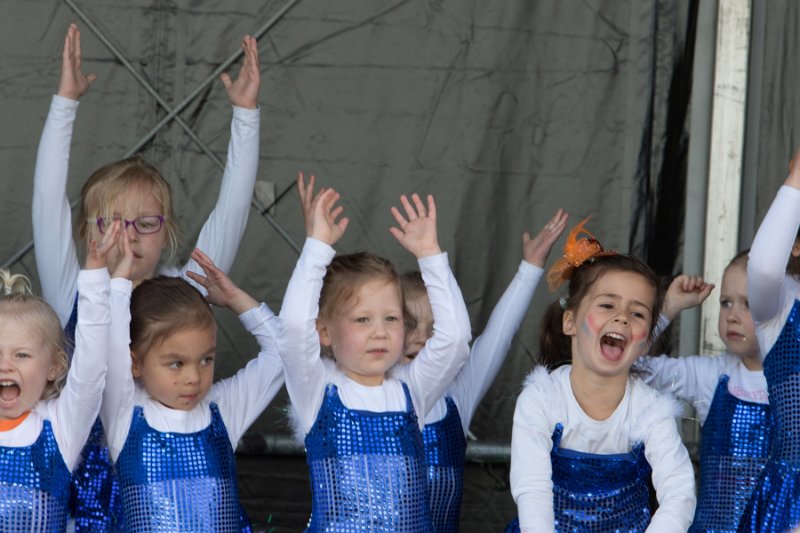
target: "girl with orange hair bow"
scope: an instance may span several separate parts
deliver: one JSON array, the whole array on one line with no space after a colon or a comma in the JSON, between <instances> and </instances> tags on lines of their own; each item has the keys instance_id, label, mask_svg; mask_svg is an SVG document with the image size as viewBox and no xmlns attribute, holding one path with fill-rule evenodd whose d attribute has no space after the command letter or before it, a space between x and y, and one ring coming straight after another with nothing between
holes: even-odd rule
<instances>
[{"instance_id":1,"label":"girl with orange hair bow","mask_svg":"<svg viewBox=\"0 0 800 533\"><path fill-rule=\"evenodd\" d=\"M585 219L570 234L562 257L551 270L547 279L553 289L565 280L569 282L568 295L551 305L544 319L540 336L541 358L546 365L533 369L518 400L514 414L511 459L511 492L518 506L519 522L508 527L510 531L536 532L555 531L685 531L689 526L695 508L694 475L689 456L679 437L675 417L679 410L675 400L648 387L630 372L631 366L649 347L662 299L656 274L645 264L633 257L606 251L584 227ZM648 480L651 474L659 504L657 512L650 514Z\"/></svg>"}]
</instances>

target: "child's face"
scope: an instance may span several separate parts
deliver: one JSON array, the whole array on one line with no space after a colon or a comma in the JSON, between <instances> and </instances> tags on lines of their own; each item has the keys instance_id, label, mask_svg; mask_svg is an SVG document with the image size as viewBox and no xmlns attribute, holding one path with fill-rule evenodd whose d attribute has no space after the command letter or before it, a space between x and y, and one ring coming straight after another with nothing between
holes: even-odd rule
<instances>
[{"instance_id":1,"label":"child's face","mask_svg":"<svg viewBox=\"0 0 800 533\"><path fill-rule=\"evenodd\" d=\"M741 358L747 365L748 361L760 364L760 358L754 324L749 308L747 290L747 274L744 266L736 264L730 266L725 270L722 281L720 295L720 310L718 322L718 330L728 352Z\"/></svg>"},{"instance_id":2,"label":"child's face","mask_svg":"<svg viewBox=\"0 0 800 533\"><path fill-rule=\"evenodd\" d=\"M34 407L41 398L48 383L58 377L59 370L53 348L44 339L38 330L13 317L4 317L0 322L0 419L15 419Z\"/></svg>"},{"instance_id":3,"label":"child's face","mask_svg":"<svg viewBox=\"0 0 800 533\"><path fill-rule=\"evenodd\" d=\"M163 250L167 243L167 230L163 227L157 233L139 234L131 223L126 230L134 257L131 275L131 280L134 286L146 279L152 278L155 274ZM115 207L113 216L132 221L141 216L163 215L163 207L154 194L152 188L134 185L126 191L119 199ZM121 249L118 245L109 253L108 262L108 270L113 272L120 258Z\"/></svg>"},{"instance_id":4,"label":"child's face","mask_svg":"<svg viewBox=\"0 0 800 533\"><path fill-rule=\"evenodd\" d=\"M216 325L182 330L171 334L161 342L154 345L144 354L131 353L133 374L153 399L170 408L178 410L191 410L201 401L208 392L213 382L216 345Z\"/></svg>"},{"instance_id":5,"label":"child's face","mask_svg":"<svg viewBox=\"0 0 800 533\"><path fill-rule=\"evenodd\" d=\"M364 385L373 386L382 384L386 372L397 363L403 353L404 328L401 295L398 284L384 279L373 279L362 284L356 292L352 305L342 313L338 313L329 321L320 320L317 327L322 345L330 347L338 366L353 380Z\"/></svg>"},{"instance_id":6,"label":"child's face","mask_svg":"<svg viewBox=\"0 0 800 533\"><path fill-rule=\"evenodd\" d=\"M637 273L611 270L600 275L591 286L575 310L564 311L563 330L565 334L572 337L572 366L596 376L606 377L627 375L632 364L647 349L652 318L652 310L656 297L656 289L642 276Z\"/></svg>"},{"instance_id":7,"label":"child's face","mask_svg":"<svg viewBox=\"0 0 800 533\"><path fill-rule=\"evenodd\" d=\"M433 333L433 319L432 308L426 291L415 291L406 298L406 307L415 320L416 324L414 329L406 333L405 337L403 362L408 363L412 361L423 347L428 339L432 337Z\"/></svg>"}]
</instances>

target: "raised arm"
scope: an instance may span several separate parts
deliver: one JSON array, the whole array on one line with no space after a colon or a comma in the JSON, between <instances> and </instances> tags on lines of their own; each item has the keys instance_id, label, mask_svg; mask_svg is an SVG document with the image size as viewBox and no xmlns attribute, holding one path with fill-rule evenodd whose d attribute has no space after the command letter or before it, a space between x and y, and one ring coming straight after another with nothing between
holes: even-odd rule
<instances>
[{"instance_id":1,"label":"raised arm","mask_svg":"<svg viewBox=\"0 0 800 533\"><path fill-rule=\"evenodd\" d=\"M544 267L553 245L566 228L568 216L561 208L554 215L536 236L532 237L526 232L523 236L523 259L517 273L492 312L485 330L473 343L469 359L457 376L452 389L460 398L462 424L466 433L475 410L499 371L507 354L513 338L518 330L542 275Z\"/></svg>"},{"instance_id":2,"label":"raised arm","mask_svg":"<svg viewBox=\"0 0 800 533\"><path fill-rule=\"evenodd\" d=\"M247 329L255 335L261 349L259 355L233 376L214 384L213 395L218 404L233 447L235 448L241 436L272 400L283 384L283 369L278 352L277 337L278 333L277 318L265 304L259 305L251 296L234 284L230 278L216 266L210 258L197 248L192 254L192 259L203 268L204 276L191 271L187 273L190 278L205 288L208 294L207 299L212 305L229 308L238 315Z\"/></svg>"},{"instance_id":3,"label":"raised arm","mask_svg":"<svg viewBox=\"0 0 800 533\"><path fill-rule=\"evenodd\" d=\"M72 215L66 190L72 132L78 106L78 99L85 94L96 77L92 74L84 75L81 68L80 33L76 25L71 24L66 34L63 48L61 72L58 93L53 97L38 149L34 177L32 213L37 268L44 298L55 309L63 327L67 324L73 309L77 292L77 281L80 268L72 232Z\"/></svg>"},{"instance_id":4,"label":"raised arm","mask_svg":"<svg viewBox=\"0 0 800 533\"><path fill-rule=\"evenodd\" d=\"M316 326L319 310L319 300L326 268L336 254L332 246L343 235L349 220L341 216L343 208L336 205L340 197L333 189L324 189L316 195L305 184L301 173L297 181L304 214L306 218L307 238L286 290L280 314L282 333L279 338L279 350L284 369L287 390L305 434L311 428L322 400L322 394L326 385L327 371L320 357L320 341ZM306 210L306 202L310 197L310 209Z\"/></svg>"},{"instance_id":5,"label":"raised arm","mask_svg":"<svg viewBox=\"0 0 800 533\"><path fill-rule=\"evenodd\" d=\"M107 253L121 232L117 223L99 247L94 241L90 245L85 269L79 273L78 282L79 295L77 324L75 334L75 349L65 385L57 401L57 413L58 429L56 434L63 457L70 470L76 465L81 450L99 413L105 383L110 336L111 316L109 300L109 277L105 259Z\"/></svg>"},{"instance_id":6,"label":"raised arm","mask_svg":"<svg viewBox=\"0 0 800 533\"><path fill-rule=\"evenodd\" d=\"M469 356L469 342L471 335L468 314L460 290L449 266L447 256L439 247L436 225L436 206L432 196L427 196L427 205L423 203L419 196L414 194L410 200L405 196L400 197L405 214L394 206L391 211L399 227L390 227L390 232L406 249L417 257L430 302L434 321L433 334L417 357L403 369L407 376L420 421L424 423L425 416L450 384Z\"/></svg>"},{"instance_id":7,"label":"raised arm","mask_svg":"<svg viewBox=\"0 0 800 533\"><path fill-rule=\"evenodd\" d=\"M244 52L244 62L235 81L225 72L221 78L233 108L233 117L226 165L216 205L201 229L196 246L212 256L217 266L224 272L228 272L233 263L247 223L257 174L259 151L260 114L257 103L260 86L260 77L257 42L254 37L244 36L241 45ZM180 271L185 276L188 271L199 271L201 267L191 259ZM202 291L202 286L196 286Z\"/></svg>"},{"instance_id":8,"label":"raised arm","mask_svg":"<svg viewBox=\"0 0 800 533\"><path fill-rule=\"evenodd\" d=\"M796 298L796 294L785 294L783 290L787 263L790 257L800 255L800 249L795 242L800 224L800 149L795 154L791 171L765 216L756 234L750 252L748 264L748 299L753 319L756 324L765 322L773 318L781 312L787 302Z\"/></svg>"}]
</instances>

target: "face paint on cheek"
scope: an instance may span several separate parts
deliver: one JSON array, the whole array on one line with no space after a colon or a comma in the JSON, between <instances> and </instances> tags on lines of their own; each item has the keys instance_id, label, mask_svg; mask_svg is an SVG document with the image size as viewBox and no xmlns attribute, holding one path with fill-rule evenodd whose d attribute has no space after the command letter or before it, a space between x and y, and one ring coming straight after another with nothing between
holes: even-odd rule
<instances>
[{"instance_id":1,"label":"face paint on cheek","mask_svg":"<svg viewBox=\"0 0 800 533\"><path fill-rule=\"evenodd\" d=\"M633 333L632 338L633 341L638 342L643 342L647 340L648 336L648 331L643 331L645 332Z\"/></svg>"},{"instance_id":2,"label":"face paint on cheek","mask_svg":"<svg viewBox=\"0 0 800 533\"><path fill-rule=\"evenodd\" d=\"M588 335L595 334L599 332L600 328L597 324L593 316L590 312L585 318L581 325L581 329L583 333Z\"/></svg>"}]
</instances>

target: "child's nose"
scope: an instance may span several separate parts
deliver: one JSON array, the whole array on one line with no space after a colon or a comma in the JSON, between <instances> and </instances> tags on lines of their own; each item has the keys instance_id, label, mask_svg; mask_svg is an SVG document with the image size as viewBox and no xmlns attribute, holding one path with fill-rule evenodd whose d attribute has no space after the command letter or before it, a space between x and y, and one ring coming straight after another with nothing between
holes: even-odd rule
<instances>
[{"instance_id":1,"label":"child's nose","mask_svg":"<svg viewBox=\"0 0 800 533\"><path fill-rule=\"evenodd\" d=\"M184 382L187 384L193 384L198 382L200 373L195 367L191 366L185 366L183 374L184 378Z\"/></svg>"}]
</instances>

